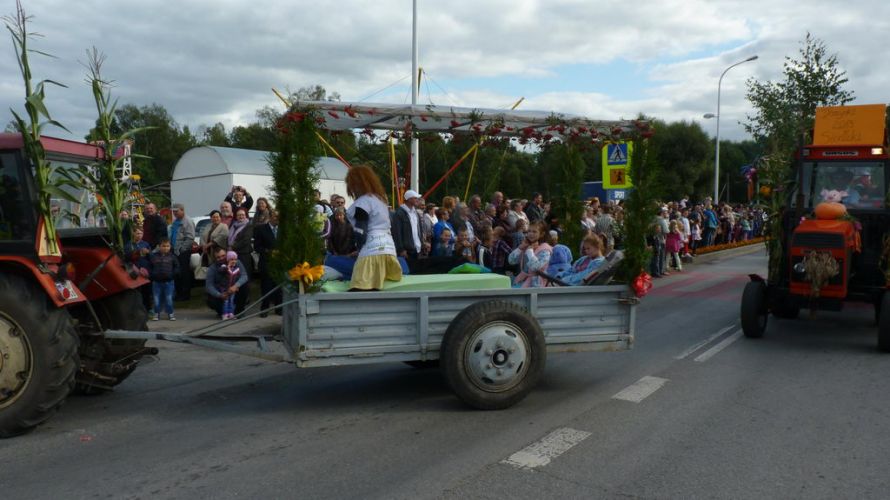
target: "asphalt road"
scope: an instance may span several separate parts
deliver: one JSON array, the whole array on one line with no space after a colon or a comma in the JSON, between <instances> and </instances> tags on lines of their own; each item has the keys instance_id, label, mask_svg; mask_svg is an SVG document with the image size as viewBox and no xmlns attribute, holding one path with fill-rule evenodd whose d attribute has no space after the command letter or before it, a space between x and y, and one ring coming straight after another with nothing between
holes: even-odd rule
<instances>
[{"instance_id":1,"label":"asphalt road","mask_svg":"<svg viewBox=\"0 0 890 500\"><path fill-rule=\"evenodd\" d=\"M111 395L71 398L57 417L27 436L0 442L0 495L4 499L61 498L591 498L886 498L890 489L887 460L890 447L890 355L878 354L871 308L860 307L793 320L771 320L765 338L753 341L739 335L739 299L748 273L765 271L766 258L759 252L698 264L660 280L638 309L636 348L630 352L551 355L542 384L524 401L510 410L491 412L468 410L451 394L436 370L416 370L400 364L304 369L190 347L162 344L158 362L143 366Z\"/></svg>"}]
</instances>

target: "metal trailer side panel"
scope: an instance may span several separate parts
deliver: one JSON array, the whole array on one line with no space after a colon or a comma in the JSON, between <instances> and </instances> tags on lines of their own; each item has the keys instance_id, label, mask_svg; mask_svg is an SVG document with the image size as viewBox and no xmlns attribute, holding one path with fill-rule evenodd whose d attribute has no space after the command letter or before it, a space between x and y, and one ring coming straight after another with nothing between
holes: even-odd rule
<instances>
[{"instance_id":1,"label":"metal trailer side panel","mask_svg":"<svg viewBox=\"0 0 890 500\"><path fill-rule=\"evenodd\" d=\"M448 326L458 313L473 303L485 300L500 300L513 302L528 310L542 324L549 351L614 351L630 349L633 341L633 320L635 303L626 286L602 286L598 287L578 287L432 292L379 292L323 293L301 296L286 307L282 335L291 348L297 365L303 367L437 359L441 343Z\"/></svg>"}]
</instances>

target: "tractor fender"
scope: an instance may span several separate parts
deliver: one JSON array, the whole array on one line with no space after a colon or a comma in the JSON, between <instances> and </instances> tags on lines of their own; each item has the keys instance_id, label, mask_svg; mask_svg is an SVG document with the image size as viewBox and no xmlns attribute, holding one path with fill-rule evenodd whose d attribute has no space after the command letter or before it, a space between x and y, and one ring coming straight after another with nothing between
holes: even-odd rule
<instances>
[{"instance_id":1,"label":"tractor fender","mask_svg":"<svg viewBox=\"0 0 890 500\"><path fill-rule=\"evenodd\" d=\"M72 263L75 268L75 281L90 301L97 300L128 290L137 288L150 282L134 272L127 270L122 260L109 247L85 246L79 246L68 243L63 248L63 262Z\"/></svg>"},{"instance_id":2,"label":"tractor fender","mask_svg":"<svg viewBox=\"0 0 890 500\"><path fill-rule=\"evenodd\" d=\"M31 275L57 307L64 307L84 302L87 298L83 292L70 279L54 278L50 273L42 271L33 260L25 256L9 255L0 255L0 270L26 276Z\"/></svg>"}]
</instances>

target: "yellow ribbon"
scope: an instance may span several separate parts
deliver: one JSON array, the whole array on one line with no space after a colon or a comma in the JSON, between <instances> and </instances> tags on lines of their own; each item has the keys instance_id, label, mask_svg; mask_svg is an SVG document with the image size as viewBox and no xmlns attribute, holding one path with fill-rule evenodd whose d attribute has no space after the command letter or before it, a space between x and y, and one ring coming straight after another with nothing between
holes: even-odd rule
<instances>
[{"instance_id":1,"label":"yellow ribbon","mask_svg":"<svg viewBox=\"0 0 890 500\"><path fill-rule=\"evenodd\" d=\"M323 265L312 266L307 262L303 262L303 263L295 266L288 271L288 277L293 281L302 281L306 286L310 285L314 282L320 280L323 275L324 271Z\"/></svg>"}]
</instances>

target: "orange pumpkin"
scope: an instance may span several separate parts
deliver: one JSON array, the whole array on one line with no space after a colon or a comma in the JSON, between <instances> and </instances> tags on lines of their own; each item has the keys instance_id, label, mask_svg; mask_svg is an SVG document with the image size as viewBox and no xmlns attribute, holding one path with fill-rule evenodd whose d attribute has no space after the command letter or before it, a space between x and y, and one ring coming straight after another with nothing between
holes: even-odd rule
<instances>
[{"instance_id":1,"label":"orange pumpkin","mask_svg":"<svg viewBox=\"0 0 890 500\"><path fill-rule=\"evenodd\" d=\"M844 216L847 212L846 208L843 204L835 202L823 202L816 205L815 212L816 218L820 220L835 220Z\"/></svg>"}]
</instances>

